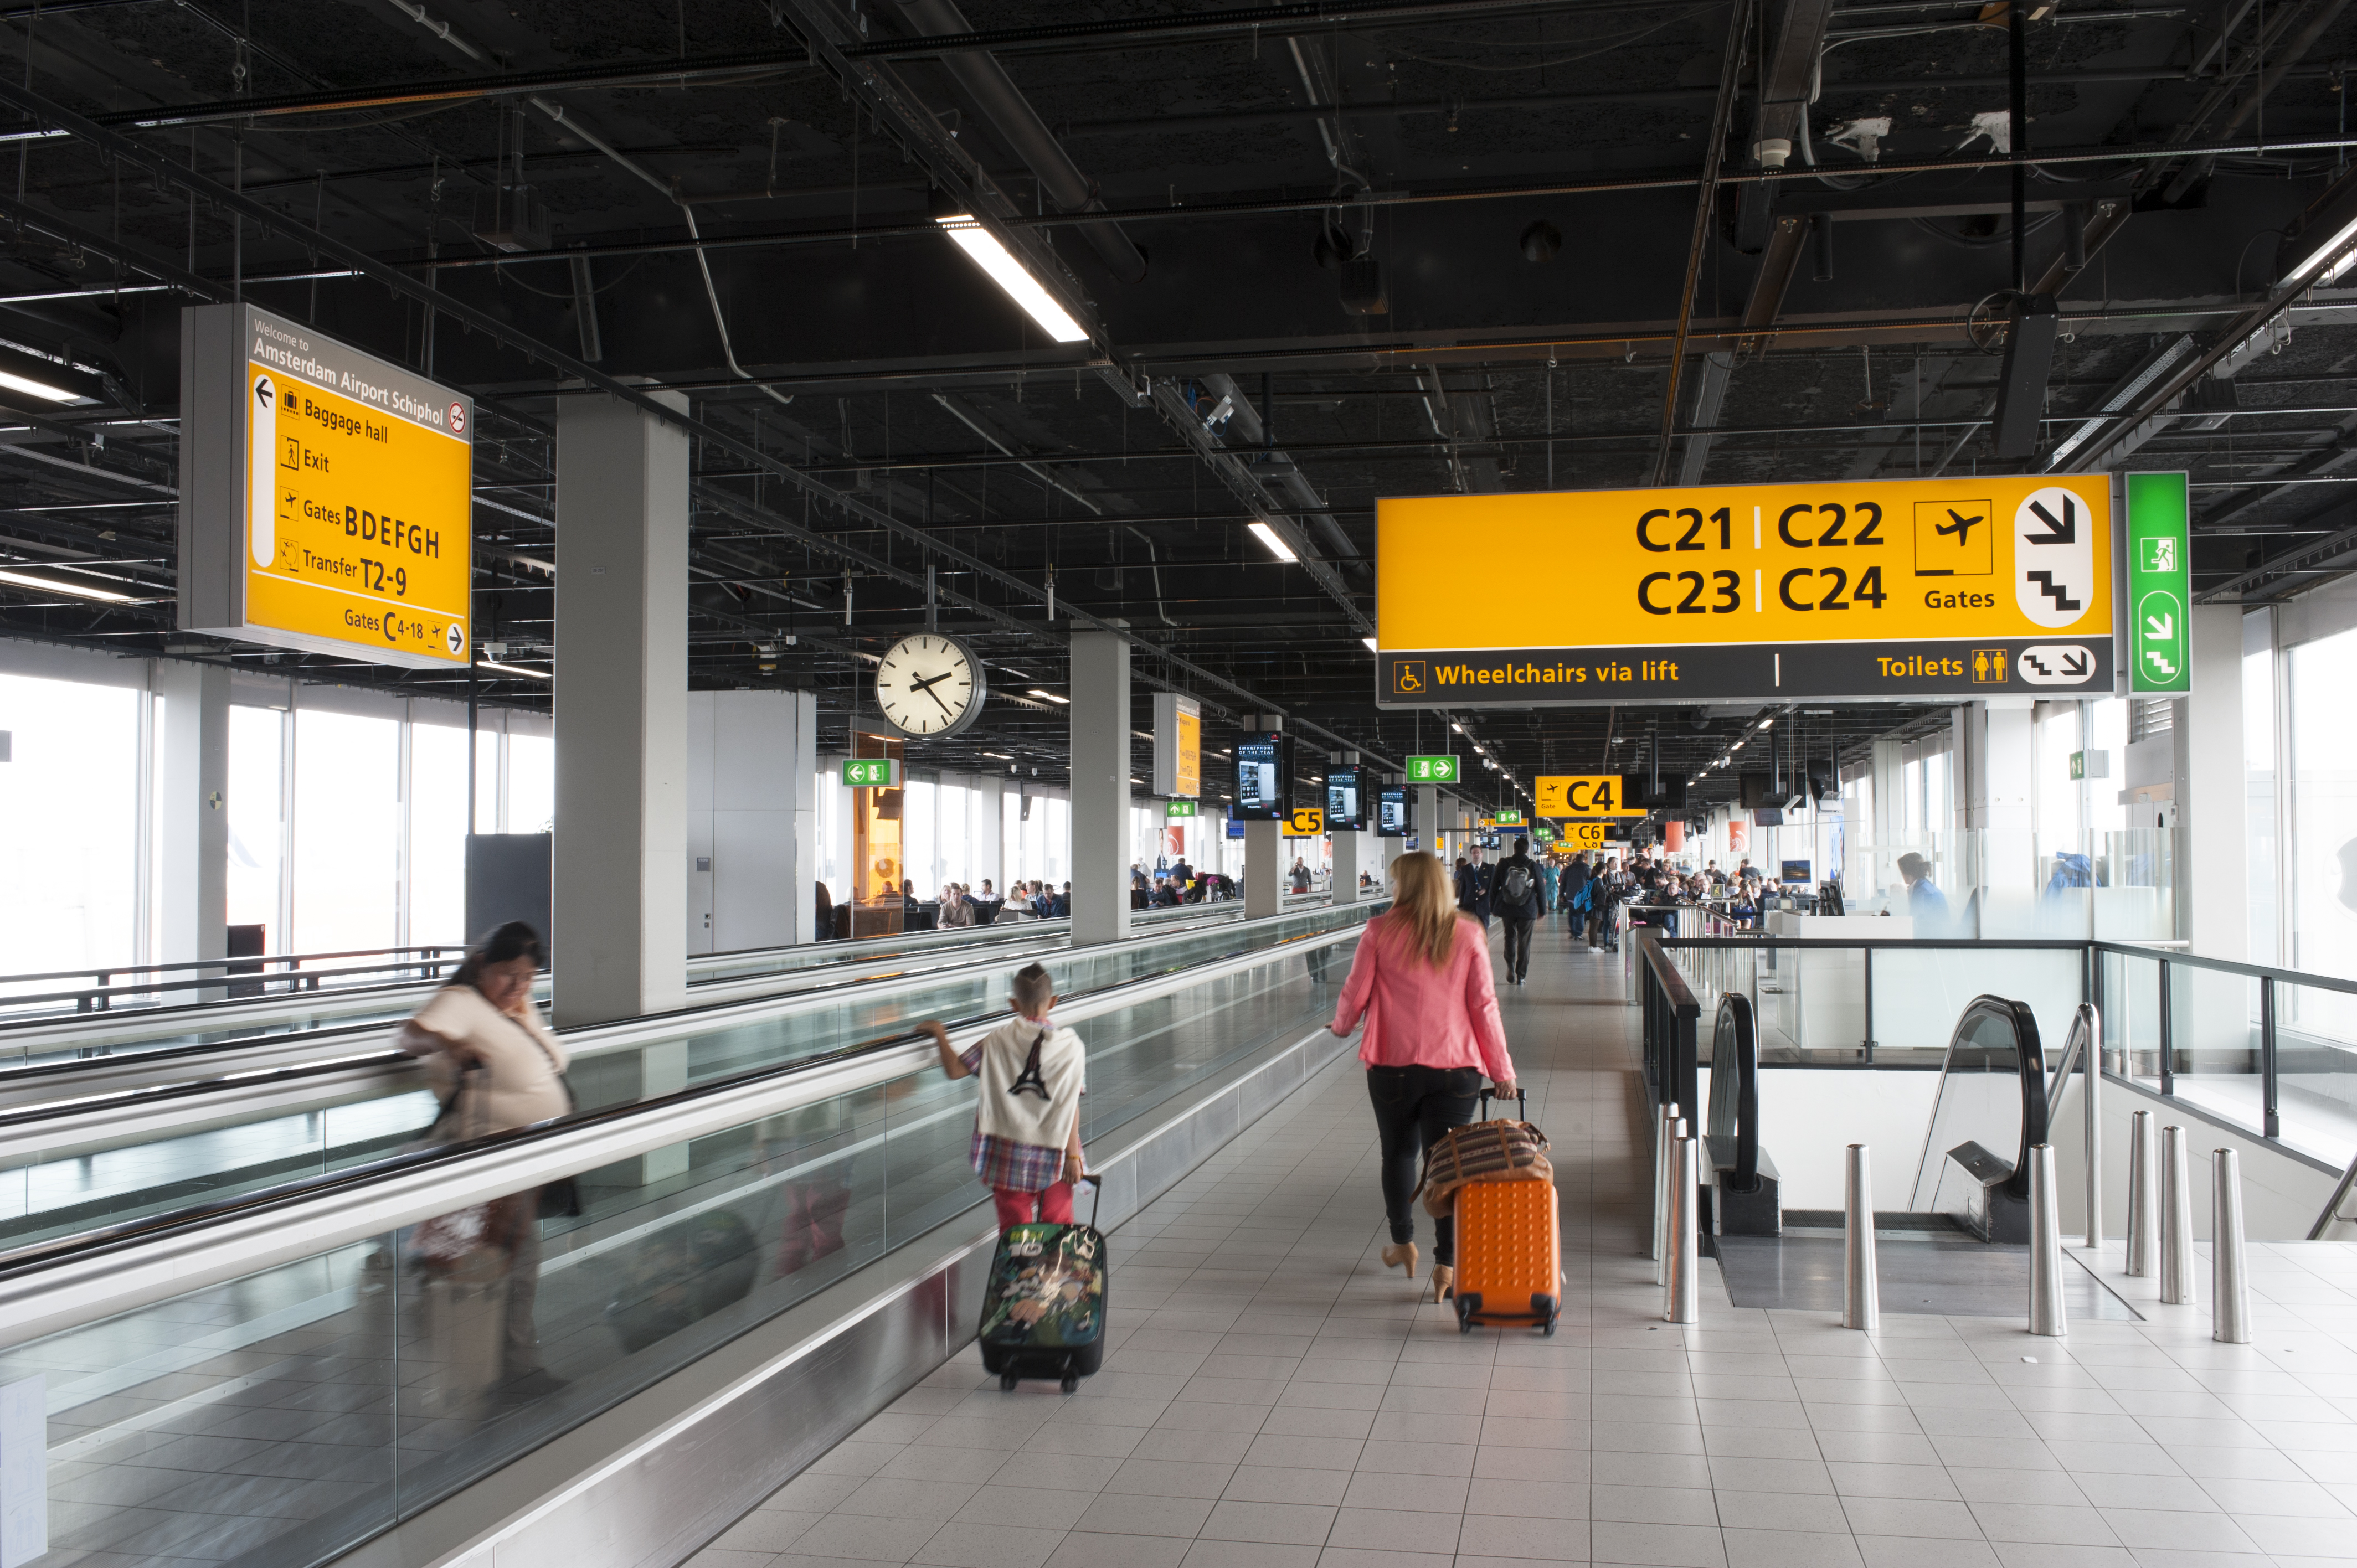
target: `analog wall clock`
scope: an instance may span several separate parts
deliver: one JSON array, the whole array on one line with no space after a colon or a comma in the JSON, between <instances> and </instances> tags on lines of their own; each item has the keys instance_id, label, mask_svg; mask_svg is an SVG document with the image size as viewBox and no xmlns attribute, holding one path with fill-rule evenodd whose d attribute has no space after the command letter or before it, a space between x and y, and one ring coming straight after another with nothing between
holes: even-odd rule
<instances>
[{"instance_id":1,"label":"analog wall clock","mask_svg":"<svg viewBox=\"0 0 2357 1568\"><path fill-rule=\"evenodd\" d=\"M906 637L890 649L876 671L876 693L880 712L895 730L910 738L935 738L956 735L968 727L981 712L986 694L983 665L969 647L954 637L929 630Z\"/></svg>"}]
</instances>

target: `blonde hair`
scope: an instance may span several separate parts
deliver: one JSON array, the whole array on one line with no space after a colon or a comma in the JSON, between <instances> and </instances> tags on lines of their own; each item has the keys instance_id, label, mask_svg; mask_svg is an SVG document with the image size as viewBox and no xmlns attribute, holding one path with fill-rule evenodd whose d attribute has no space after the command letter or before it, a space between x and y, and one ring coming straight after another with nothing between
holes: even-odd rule
<instances>
[{"instance_id":1,"label":"blonde hair","mask_svg":"<svg viewBox=\"0 0 2357 1568\"><path fill-rule=\"evenodd\" d=\"M1399 856L1390 868L1397 886L1391 918L1402 921L1409 930L1415 949L1436 969L1448 964L1458 940L1458 918L1448 870L1437 855L1424 852L1413 852Z\"/></svg>"}]
</instances>

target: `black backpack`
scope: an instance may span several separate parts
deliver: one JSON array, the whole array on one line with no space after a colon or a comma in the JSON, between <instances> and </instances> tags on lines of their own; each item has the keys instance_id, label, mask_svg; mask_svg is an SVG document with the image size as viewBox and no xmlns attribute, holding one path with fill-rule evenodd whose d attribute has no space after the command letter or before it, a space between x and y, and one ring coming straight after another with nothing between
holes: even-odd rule
<instances>
[{"instance_id":1,"label":"black backpack","mask_svg":"<svg viewBox=\"0 0 2357 1568\"><path fill-rule=\"evenodd\" d=\"M1519 907L1528 904L1535 885L1529 865L1510 860L1499 872L1496 900L1504 904Z\"/></svg>"}]
</instances>

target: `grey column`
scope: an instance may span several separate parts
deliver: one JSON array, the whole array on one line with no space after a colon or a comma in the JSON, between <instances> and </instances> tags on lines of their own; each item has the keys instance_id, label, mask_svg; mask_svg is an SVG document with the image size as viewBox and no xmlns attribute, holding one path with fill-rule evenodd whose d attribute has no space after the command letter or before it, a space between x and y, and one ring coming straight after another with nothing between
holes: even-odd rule
<instances>
[{"instance_id":1,"label":"grey column","mask_svg":"<svg viewBox=\"0 0 2357 1568\"><path fill-rule=\"evenodd\" d=\"M159 962L198 961L223 957L226 946L226 899L228 746L231 671L221 666L160 660L156 666L155 689L164 699L161 771L156 782L156 891L160 918ZM274 929L264 945L272 950L288 951L289 933Z\"/></svg>"},{"instance_id":2,"label":"grey column","mask_svg":"<svg viewBox=\"0 0 2357 1568\"><path fill-rule=\"evenodd\" d=\"M1071 941L1076 946L1122 940L1130 934L1128 827L1131 790L1131 692L1129 644L1111 632L1082 630L1071 634L1070 690L1071 823L1073 889Z\"/></svg>"},{"instance_id":3,"label":"grey column","mask_svg":"<svg viewBox=\"0 0 2357 1568\"><path fill-rule=\"evenodd\" d=\"M1284 877L1286 869L1282 835L1283 823L1274 821L1249 821L1245 823L1243 884L1246 918L1256 918L1278 914L1282 911Z\"/></svg>"},{"instance_id":4,"label":"grey column","mask_svg":"<svg viewBox=\"0 0 2357 1568\"><path fill-rule=\"evenodd\" d=\"M1337 832L1331 835L1332 852L1332 901L1339 905L1358 902L1361 896L1357 884L1361 869L1371 871L1374 868L1366 850L1370 836L1361 832Z\"/></svg>"},{"instance_id":5,"label":"grey column","mask_svg":"<svg viewBox=\"0 0 2357 1568\"><path fill-rule=\"evenodd\" d=\"M1413 820L1415 833L1423 851L1441 856L1446 864L1441 843L1440 792L1437 786L1422 785L1415 789Z\"/></svg>"},{"instance_id":6,"label":"grey column","mask_svg":"<svg viewBox=\"0 0 2357 1568\"><path fill-rule=\"evenodd\" d=\"M686 435L611 396L592 393L560 401L556 463L560 569L556 589L554 965L560 975L556 1021L567 1026L679 1008L685 1004L685 716L689 444Z\"/></svg>"},{"instance_id":7,"label":"grey column","mask_svg":"<svg viewBox=\"0 0 2357 1568\"><path fill-rule=\"evenodd\" d=\"M973 848L972 885L978 894L984 880L991 882L996 891L1004 894L1006 881L1002 843L1006 777L996 774L977 776L975 782L977 810L980 813Z\"/></svg>"},{"instance_id":8,"label":"grey column","mask_svg":"<svg viewBox=\"0 0 2357 1568\"><path fill-rule=\"evenodd\" d=\"M691 952L712 952L810 941L814 920L813 848L815 697L808 693L752 690L685 693L688 746L685 880L688 900L685 938Z\"/></svg>"}]
</instances>

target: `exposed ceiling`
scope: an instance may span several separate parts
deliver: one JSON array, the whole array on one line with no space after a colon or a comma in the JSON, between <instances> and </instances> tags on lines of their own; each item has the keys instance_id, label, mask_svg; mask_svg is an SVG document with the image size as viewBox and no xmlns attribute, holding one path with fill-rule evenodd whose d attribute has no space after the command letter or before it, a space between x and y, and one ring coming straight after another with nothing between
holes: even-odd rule
<instances>
[{"instance_id":1,"label":"exposed ceiling","mask_svg":"<svg viewBox=\"0 0 2357 1568\"><path fill-rule=\"evenodd\" d=\"M1437 745L1447 720L1372 706L1372 503L1381 495L1999 471L1986 437L1998 362L1969 329L2014 283L2004 7L1932 0L1383 0L1201 10L943 0L58 0L0 8L0 126L18 166L0 208L0 367L82 392L62 407L0 387L0 569L111 587L136 602L102 605L0 581L0 633L455 695L465 681L215 643L171 630L180 308L242 296L477 395L477 638L544 668L553 640L554 400L587 384L683 391L696 425L690 676L695 685L816 689L830 732L848 732L873 657L923 620L930 565L942 622L982 649L1002 698L961 738L911 745L916 764L1062 776L1067 719L1057 705L1072 625L1125 621L1143 692L1168 685L1205 698L1214 748L1246 712L1280 711L1314 748L1355 745L1387 759ZM2278 287L2282 238L2348 162L2341 64L2357 40L2346 0L2095 0L2025 24L2030 146L2025 280L2062 302L2040 456L2191 471L2197 592L2264 602L2357 565L2357 289ZM1459 715L1509 772L1649 765L1684 775L1723 754L1756 711L1584 708ZM935 217L970 211L1056 293L1089 340L1053 344L942 236ZM1585 592L1576 561L1501 561L1467 545L1465 602ZM1807 752L1848 751L1930 711L1893 705L1800 716ZM1755 141L1798 142L1785 177L1762 177ZM544 683L491 682L486 701L545 703ZM1270 520L1301 561L1280 563L1247 525Z\"/></svg>"}]
</instances>

